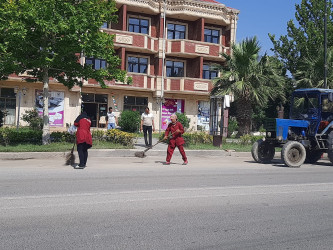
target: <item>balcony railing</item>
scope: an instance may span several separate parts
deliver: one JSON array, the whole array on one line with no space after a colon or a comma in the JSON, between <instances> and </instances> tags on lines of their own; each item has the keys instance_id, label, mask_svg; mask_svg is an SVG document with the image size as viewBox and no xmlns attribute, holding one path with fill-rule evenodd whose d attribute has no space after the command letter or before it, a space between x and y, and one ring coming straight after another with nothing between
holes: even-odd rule
<instances>
[{"instance_id":1,"label":"balcony railing","mask_svg":"<svg viewBox=\"0 0 333 250\"><path fill-rule=\"evenodd\" d=\"M213 60L222 61L221 53L230 53L230 48L222 45L192 40L180 39L175 40L167 39L166 42L166 54L187 57L191 57L202 56L210 58ZM103 31L109 34L115 35L114 43L115 47L126 47L135 49L139 49L143 52L156 54L162 50L162 46L161 39L152 37L148 35L126 31L123 31L111 29L103 29Z\"/></svg>"}]
</instances>

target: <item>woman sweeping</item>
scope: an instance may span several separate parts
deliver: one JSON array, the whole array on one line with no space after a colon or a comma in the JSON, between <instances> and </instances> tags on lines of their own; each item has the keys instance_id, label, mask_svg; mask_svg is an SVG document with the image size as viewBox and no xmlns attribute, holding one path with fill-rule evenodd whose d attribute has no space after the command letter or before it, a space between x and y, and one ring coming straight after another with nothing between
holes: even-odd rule
<instances>
[{"instance_id":1,"label":"woman sweeping","mask_svg":"<svg viewBox=\"0 0 333 250\"><path fill-rule=\"evenodd\" d=\"M182 136L183 132L184 134L184 129L181 123L177 121L177 117L175 113L170 116L171 121L166 130L164 140L168 139L168 136L170 132L172 135L169 141L168 149L167 150L166 165L170 165L170 161L174 151L175 147L177 146L182 156L183 162L184 160L183 165L187 165L188 163L186 155L184 149L183 145L185 142Z\"/></svg>"},{"instance_id":2,"label":"woman sweeping","mask_svg":"<svg viewBox=\"0 0 333 250\"><path fill-rule=\"evenodd\" d=\"M86 166L88 155L88 149L92 147L92 137L90 132L91 122L90 118L88 117L86 112L84 111L75 119L74 124L77 128L76 137L77 149L79 157L80 162L78 166L80 168L85 168Z\"/></svg>"}]
</instances>

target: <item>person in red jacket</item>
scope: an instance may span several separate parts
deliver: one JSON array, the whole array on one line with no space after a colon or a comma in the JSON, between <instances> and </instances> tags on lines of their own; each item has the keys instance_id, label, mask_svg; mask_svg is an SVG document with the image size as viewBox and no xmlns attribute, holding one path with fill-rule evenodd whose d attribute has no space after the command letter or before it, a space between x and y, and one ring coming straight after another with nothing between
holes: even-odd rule
<instances>
[{"instance_id":1,"label":"person in red jacket","mask_svg":"<svg viewBox=\"0 0 333 250\"><path fill-rule=\"evenodd\" d=\"M181 123L177 121L177 116L174 114L170 116L171 122L168 126L165 132L165 135L164 140L166 140L167 139L169 134L171 133L171 138L169 139L169 143L167 151L166 163L164 164L169 165L175 148L177 146L182 156L183 161L184 161L183 165L187 165L188 163L186 155L184 149L183 145L185 142L182 136L183 132L184 134L184 129Z\"/></svg>"},{"instance_id":2,"label":"person in red jacket","mask_svg":"<svg viewBox=\"0 0 333 250\"><path fill-rule=\"evenodd\" d=\"M76 137L77 149L79 157L80 162L78 166L82 168L86 167L86 164L88 156L88 149L92 147L92 137L90 132L91 122L90 118L88 117L86 112L84 111L75 119L74 124L77 128Z\"/></svg>"}]
</instances>

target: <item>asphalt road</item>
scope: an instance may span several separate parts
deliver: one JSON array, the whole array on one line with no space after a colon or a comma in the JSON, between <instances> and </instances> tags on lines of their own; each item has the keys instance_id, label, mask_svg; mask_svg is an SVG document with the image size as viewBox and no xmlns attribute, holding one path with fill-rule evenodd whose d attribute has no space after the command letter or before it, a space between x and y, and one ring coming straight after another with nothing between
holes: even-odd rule
<instances>
[{"instance_id":1,"label":"asphalt road","mask_svg":"<svg viewBox=\"0 0 333 250\"><path fill-rule=\"evenodd\" d=\"M170 166L163 165L164 157L153 157L141 159L132 157L96 158L88 159L88 167L82 170L62 165L63 161L58 158L43 160L24 160L0 161L0 249L172 249L332 249L333 243L333 166L327 161L323 160L317 165L304 165L298 169L287 168L278 160L268 165L254 163L250 157L191 157L187 166L181 165L182 161L180 157L174 157Z\"/></svg>"}]
</instances>

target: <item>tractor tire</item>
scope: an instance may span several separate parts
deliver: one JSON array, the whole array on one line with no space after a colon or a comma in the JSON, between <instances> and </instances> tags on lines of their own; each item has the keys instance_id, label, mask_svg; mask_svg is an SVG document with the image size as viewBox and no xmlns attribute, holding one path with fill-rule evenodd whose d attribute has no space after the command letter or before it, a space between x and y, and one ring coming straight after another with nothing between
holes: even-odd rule
<instances>
[{"instance_id":1,"label":"tractor tire","mask_svg":"<svg viewBox=\"0 0 333 250\"><path fill-rule=\"evenodd\" d=\"M331 131L328 135L328 142L327 140L328 147L327 154L329 159L332 164L333 162L333 131Z\"/></svg>"},{"instance_id":2,"label":"tractor tire","mask_svg":"<svg viewBox=\"0 0 333 250\"><path fill-rule=\"evenodd\" d=\"M307 148L306 152L306 156L305 163L313 164L317 162L319 160L320 160L323 153L321 150L308 150Z\"/></svg>"},{"instance_id":3,"label":"tractor tire","mask_svg":"<svg viewBox=\"0 0 333 250\"><path fill-rule=\"evenodd\" d=\"M275 149L273 145L267 142L260 139L253 144L251 151L252 156L255 161L259 163L265 163L263 164L270 163L274 157L275 153Z\"/></svg>"},{"instance_id":4,"label":"tractor tire","mask_svg":"<svg viewBox=\"0 0 333 250\"><path fill-rule=\"evenodd\" d=\"M285 165L292 168L298 168L305 162L306 156L306 150L304 146L299 142L295 141L289 141L282 147L281 156L282 159Z\"/></svg>"}]
</instances>

